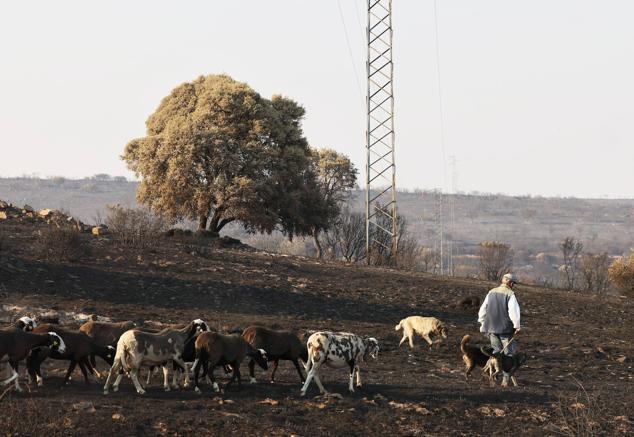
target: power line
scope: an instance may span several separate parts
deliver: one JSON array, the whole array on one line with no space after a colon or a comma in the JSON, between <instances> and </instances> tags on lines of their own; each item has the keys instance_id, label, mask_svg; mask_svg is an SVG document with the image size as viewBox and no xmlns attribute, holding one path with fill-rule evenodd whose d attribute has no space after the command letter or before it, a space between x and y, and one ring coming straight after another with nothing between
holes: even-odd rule
<instances>
[{"instance_id":1,"label":"power line","mask_svg":"<svg viewBox=\"0 0 634 437\"><path fill-rule=\"evenodd\" d=\"M358 92L361 100L362 106L365 106L366 103L362 91L359 78L359 75L357 71L349 38L348 32L343 13L341 6L340 0L338 0L337 3L339 14L343 28L350 61L352 65L353 70Z\"/></svg>"}]
</instances>

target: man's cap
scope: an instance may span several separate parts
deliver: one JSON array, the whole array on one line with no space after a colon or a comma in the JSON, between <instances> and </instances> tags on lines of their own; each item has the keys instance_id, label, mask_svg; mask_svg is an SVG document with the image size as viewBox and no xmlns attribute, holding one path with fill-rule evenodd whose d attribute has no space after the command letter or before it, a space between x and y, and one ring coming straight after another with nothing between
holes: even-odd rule
<instances>
[{"instance_id":1,"label":"man's cap","mask_svg":"<svg viewBox=\"0 0 634 437\"><path fill-rule=\"evenodd\" d=\"M511 273L508 273L504 275L503 278L505 278L510 282L518 283L518 277L515 275Z\"/></svg>"}]
</instances>

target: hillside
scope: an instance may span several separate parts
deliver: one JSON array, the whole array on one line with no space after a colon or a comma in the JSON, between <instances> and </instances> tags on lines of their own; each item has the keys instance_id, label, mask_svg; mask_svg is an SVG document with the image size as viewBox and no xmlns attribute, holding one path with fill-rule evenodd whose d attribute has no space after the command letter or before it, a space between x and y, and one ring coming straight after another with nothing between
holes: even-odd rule
<instances>
[{"instance_id":1,"label":"hillside","mask_svg":"<svg viewBox=\"0 0 634 437\"><path fill-rule=\"evenodd\" d=\"M597 253L607 252L610 256L619 256L634 249L634 199L586 199L564 198L520 197L497 195L471 195L460 194L453 196L443 195L444 239L445 255L451 243L457 264L470 262L468 258L474 254L478 243L485 240L498 240L510 244L515 252L515 266L526 276L536 278L541 275L555 275L560 253L558 246L563 238L571 236L581 240L586 251ZM0 198L21 206L26 203L36 208L61 208L85 222L94 223L98 212L103 218L106 204L135 205L136 183L123 180L114 180L106 175L96 178L79 180L23 178L0 178ZM399 192L398 199L399 213L406 218L411 233L422 245L439 248L439 195L434 191ZM245 234L238 224L226 228L226 233L257 247L285 251L283 238L279 235L271 237L252 236ZM351 210L364 211L364 191L354 191L349 202ZM545 264L536 257L540 253L550 255L552 261ZM295 249L295 253L310 253L311 247L309 242L305 248ZM452 201L454 221L451 226L451 209Z\"/></svg>"},{"instance_id":2,"label":"hillside","mask_svg":"<svg viewBox=\"0 0 634 437\"><path fill-rule=\"evenodd\" d=\"M345 330L378 338L381 349L378 358L361 364L364 387L348 395L346 369L324 369L321 374L326 389L342 394L342 399L316 397L317 389L311 386L307 398L300 398L298 377L289 362L281 362L276 384L266 384L262 370L257 370L259 384L234 387L218 397L205 385L202 397L189 390L164 393L156 377L143 397L137 395L127 377L120 392L103 396L100 383L85 386L78 372L69 386L59 387L66 363L47 361L45 368L46 386L20 394L8 393L1 401L0 428L10 435L93 435L96 428L103 434L170 435L200 434L265 435L507 435L512 428L526 435L552 435L571 432L573 426L590 426L598 434L625 435L634 431L633 357L634 303L624 297L601 297L523 286L517 289L522 305L524 330L519 343L530 359L517 374L520 387L503 389L478 380L479 370L466 382L458 341L469 333L477 344L485 344L477 330L475 307L464 311L453 304L467 295L483 296L494 284L475 280L444 278L422 273L400 272L266 253L211 248L208 240L191 237L166 237L154 248L142 252L115 244L111 238L81 234L83 244L90 248L90 255L75 263L41 262L38 232L47 232L47 224L25 224L5 219L0 225L3 242L0 258L1 321L8 323L21 314L55 317L69 324L91 313L112 319L175 323L201 317L217 329L260 323L301 332L309 330ZM414 314L436 316L448 324L449 338L431 352L417 337L415 350L397 346L400 336L393 329L401 318ZM215 375L225 381L220 369Z\"/></svg>"}]
</instances>

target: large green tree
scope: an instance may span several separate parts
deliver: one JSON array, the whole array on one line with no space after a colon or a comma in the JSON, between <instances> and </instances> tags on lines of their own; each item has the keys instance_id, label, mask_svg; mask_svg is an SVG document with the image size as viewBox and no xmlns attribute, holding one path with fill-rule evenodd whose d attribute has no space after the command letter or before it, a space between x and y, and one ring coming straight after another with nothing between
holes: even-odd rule
<instances>
[{"instance_id":1,"label":"large green tree","mask_svg":"<svg viewBox=\"0 0 634 437\"><path fill-rule=\"evenodd\" d=\"M179 86L163 99L158 108L147 120L147 136L129 141L122 157L141 180L137 193L138 201L173 219L187 218L197 220L199 229L219 232L228 222L239 221L250 231L269 232L277 228L290 235L310 233L315 224L321 221L327 208L318 188L312 153L300 127L305 110L293 100L279 96L265 99L246 84L234 80L226 75L208 75Z\"/></svg>"}]
</instances>

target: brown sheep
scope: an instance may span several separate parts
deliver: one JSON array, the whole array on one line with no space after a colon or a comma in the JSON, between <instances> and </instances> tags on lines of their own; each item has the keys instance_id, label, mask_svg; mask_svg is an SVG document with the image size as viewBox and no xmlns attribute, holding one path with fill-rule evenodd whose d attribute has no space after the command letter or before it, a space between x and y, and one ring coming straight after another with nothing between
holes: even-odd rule
<instances>
[{"instance_id":1,"label":"brown sheep","mask_svg":"<svg viewBox=\"0 0 634 437\"><path fill-rule=\"evenodd\" d=\"M299 365L299 359L306 363L308 359L308 351L306 345L294 334L288 331L274 330L259 326L252 326L245 329L241 336L254 348L265 350L267 354L267 361L273 361L273 366L270 377L270 382L274 384L275 375L278 365L280 359L292 361L299 375L301 385L305 380ZM250 382L255 384L256 380L254 374L255 364L254 358L249 361Z\"/></svg>"},{"instance_id":2,"label":"brown sheep","mask_svg":"<svg viewBox=\"0 0 634 437\"><path fill-rule=\"evenodd\" d=\"M213 373L215 367L230 365L233 370L232 377L225 387L225 389L237 378L239 386L241 383L240 364L247 357L253 358L263 369L268 370L267 355L264 350L253 348L244 338L237 334L229 335L220 334L215 332L203 332L197 338L195 344L195 354L196 358L192 370L194 371L195 379L194 387L197 393L202 393L197 383L201 366L203 370L203 377L209 374L213 387L214 391L218 392L220 389L214 378Z\"/></svg>"}]
</instances>

